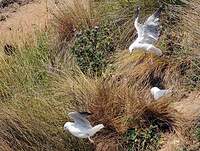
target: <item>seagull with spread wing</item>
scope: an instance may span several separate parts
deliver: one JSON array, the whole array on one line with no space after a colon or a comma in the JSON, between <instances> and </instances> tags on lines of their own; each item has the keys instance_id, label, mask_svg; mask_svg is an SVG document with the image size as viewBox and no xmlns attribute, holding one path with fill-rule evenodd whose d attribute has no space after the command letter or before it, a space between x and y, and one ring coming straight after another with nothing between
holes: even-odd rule
<instances>
[{"instance_id":1,"label":"seagull with spread wing","mask_svg":"<svg viewBox=\"0 0 200 151\"><path fill-rule=\"evenodd\" d=\"M64 124L64 128L65 132L67 130L73 135L80 138L87 138L91 141L90 142L94 143L94 142L90 137L92 136L103 128L104 128L104 126L103 124L99 124L93 127L92 126L88 120L87 121L86 117L91 114L87 112L71 112L68 114L71 119L73 119L74 122L67 122Z\"/></svg>"},{"instance_id":2,"label":"seagull with spread wing","mask_svg":"<svg viewBox=\"0 0 200 151\"><path fill-rule=\"evenodd\" d=\"M157 55L160 56L162 55L162 51L158 48L155 47L154 44L159 38L160 34L159 19L161 12L163 8L163 6L161 6L158 10L147 19L144 23L145 24L141 24L138 22L139 18L140 11L140 7L137 7L136 14L136 18L134 24L135 27L137 31L138 36L136 40L130 45L129 50L131 52L135 49L143 49L147 51L153 52Z\"/></svg>"}]
</instances>

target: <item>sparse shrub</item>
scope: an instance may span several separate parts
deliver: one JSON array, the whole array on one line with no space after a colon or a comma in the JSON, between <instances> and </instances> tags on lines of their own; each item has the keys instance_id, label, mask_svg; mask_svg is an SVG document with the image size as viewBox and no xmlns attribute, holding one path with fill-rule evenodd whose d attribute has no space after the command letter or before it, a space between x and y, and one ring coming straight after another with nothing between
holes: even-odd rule
<instances>
[{"instance_id":1,"label":"sparse shrub","mask_svg":"<svg viewBox=\"0 0 200 151\"><path fill-rule=\"evenodd\" d=\"M106 67L109 62L109 59L114 52L115 48L115 45L112 37L110 31L109 27L105 26L101 26L99 27L91 28L83 31L78 34L77 34L74 45L71 49L72 54L74 55L77 62L80 67L80 68L85 74L89 74L96 75L94 74L101 75L102 71L104 71Z\"/></svg>"},{"instance_id":2,"label":"sparse shrub","mask_svg":"<svg viewBox=\"0 0 200 151\"><path fill-rule=\"evenodd\" d=\"M198 141L200 142L200 122L199 122L196 129L196 136Z\"/></svg>"},{"instance_id":3,"label":"sparse shrub","mask_svg":"<svg viewBox=\"0 0 200 151\"><path fill-rule=\"evenodd\" d=\"M131 129L130 129L124 134L124 138L126 142L127 141L124 145L128 145L127 146L123 146L129 151L142 151L153 150L157 150L159 147L160 132L157 126L150 125L150 127L144 129L138 130L137 128Z\"/></svg>"}]
</instances>

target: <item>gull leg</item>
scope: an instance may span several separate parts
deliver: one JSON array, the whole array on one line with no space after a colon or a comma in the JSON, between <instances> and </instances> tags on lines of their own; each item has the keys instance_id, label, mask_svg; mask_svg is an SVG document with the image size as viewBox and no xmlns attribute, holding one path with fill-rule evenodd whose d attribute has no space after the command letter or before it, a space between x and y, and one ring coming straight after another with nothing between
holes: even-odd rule
<instances>
[{"instance_id":1,"label":"gull leg","mask_svg":"<svg viewBox=\"0 0 200 151\"><path fill-rule=\"evenodd\" d=\"M94 141L89 137L88 136L89 141L94 144Z\"/></svg>"}]
</instances>

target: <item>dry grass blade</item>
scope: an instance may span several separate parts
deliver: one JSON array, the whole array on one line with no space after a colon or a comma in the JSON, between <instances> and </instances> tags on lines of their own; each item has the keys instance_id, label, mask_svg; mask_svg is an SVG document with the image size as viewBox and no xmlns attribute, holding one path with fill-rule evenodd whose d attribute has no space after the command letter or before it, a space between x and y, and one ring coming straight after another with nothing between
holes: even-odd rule
<instances>
[{"instance_id":1,"label":"dry grass blade","mask_svg":"<svg viewBox=\"0 0 200 151\"><path fill-rule=\"evenodd\" d=\"M116 56L115 55L115 60L113 64L114 72L113 69L110 72L109 69L107 73L111 75L105 78L111 83L115 84L116 86L127 85L133 89L137 96L137 93L143 93L143 96L147 96L147 101L149 98L149 92L150 88L154 87L167 88L175 88L176 92L180 88L181 78L184 76L186 68L184 68L184 63L187 67L188 59L185 59L182 63L182 61L173 60L173 59L169 60L168 58L162 58L158 57L153 54L145 53L140 51L134 53L130 55L128 52L124 52L120 53Z\"/></svg>"},{"instance_id":2,"label":"dry grass blade","mask_svg":"<svg viewBox=\"0 0 200 151\"><path fill-rule=\"evenodd\" d=\"M51 11L54 16L54 20L53 22L55 25L56 26L60 41L64 40L69 41L71 40L74 35L75 31L79 31L82 29L90 27L94 25L96 23L95 22L92 15L91 5L91 1L89 0L69 0L71 1L65 0L63 0L59 2L59 4L50 7L54 7L52 9L50 8Z\"/></svg>"}]
</instances>

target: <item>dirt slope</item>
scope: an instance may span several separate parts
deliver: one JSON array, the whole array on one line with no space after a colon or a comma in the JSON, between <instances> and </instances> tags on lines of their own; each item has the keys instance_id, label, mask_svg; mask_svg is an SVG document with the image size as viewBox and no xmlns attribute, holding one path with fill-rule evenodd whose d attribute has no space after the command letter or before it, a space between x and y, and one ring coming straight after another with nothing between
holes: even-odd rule
<instances>
[{"instance_id":1,"label":"dirt slope","mask_svg":"<svg viewBox=\"0 0 200 151\"><path fill-rule=\"evenodd\" d=\"M0 14L1 16L5 16L5 18L1 21L0 22L0 29L1 37L0 42L6 43L11 41L14 42L18 43L18 39L23 40L27 39L27 35L29 37L34 35L35 29L40 30L44 29L47 23L48 17L47 8L46 10L46 5L45 1L41 1L43 2L36 2L30 3L26 5L20 6L13 11L13 8L7 10L7 11Z\"/></svg>"},{"instance_id":2,"label":"dirt slope","mask_svg":"<svg viewBox=\"0 0 200 151\"><path fill-rule=\"evenodd\" d=\"M183 114L183 116L187 118L188 120L188 122L193 121L197 121L200 115L200 92L194 92L190 94L185 98L182 101L178 102L175 103L174 106L177 110ZM174 135L170 134L171 135L163 136L164 145L160 151L175 151L178 149L180 149L183 144L182 143L181 139ZM190 142L191 147L188 147L192 149L191 150L195 151L199 150L200 146L200 143L196 142Z\"/></svg>"}]
</instances>

